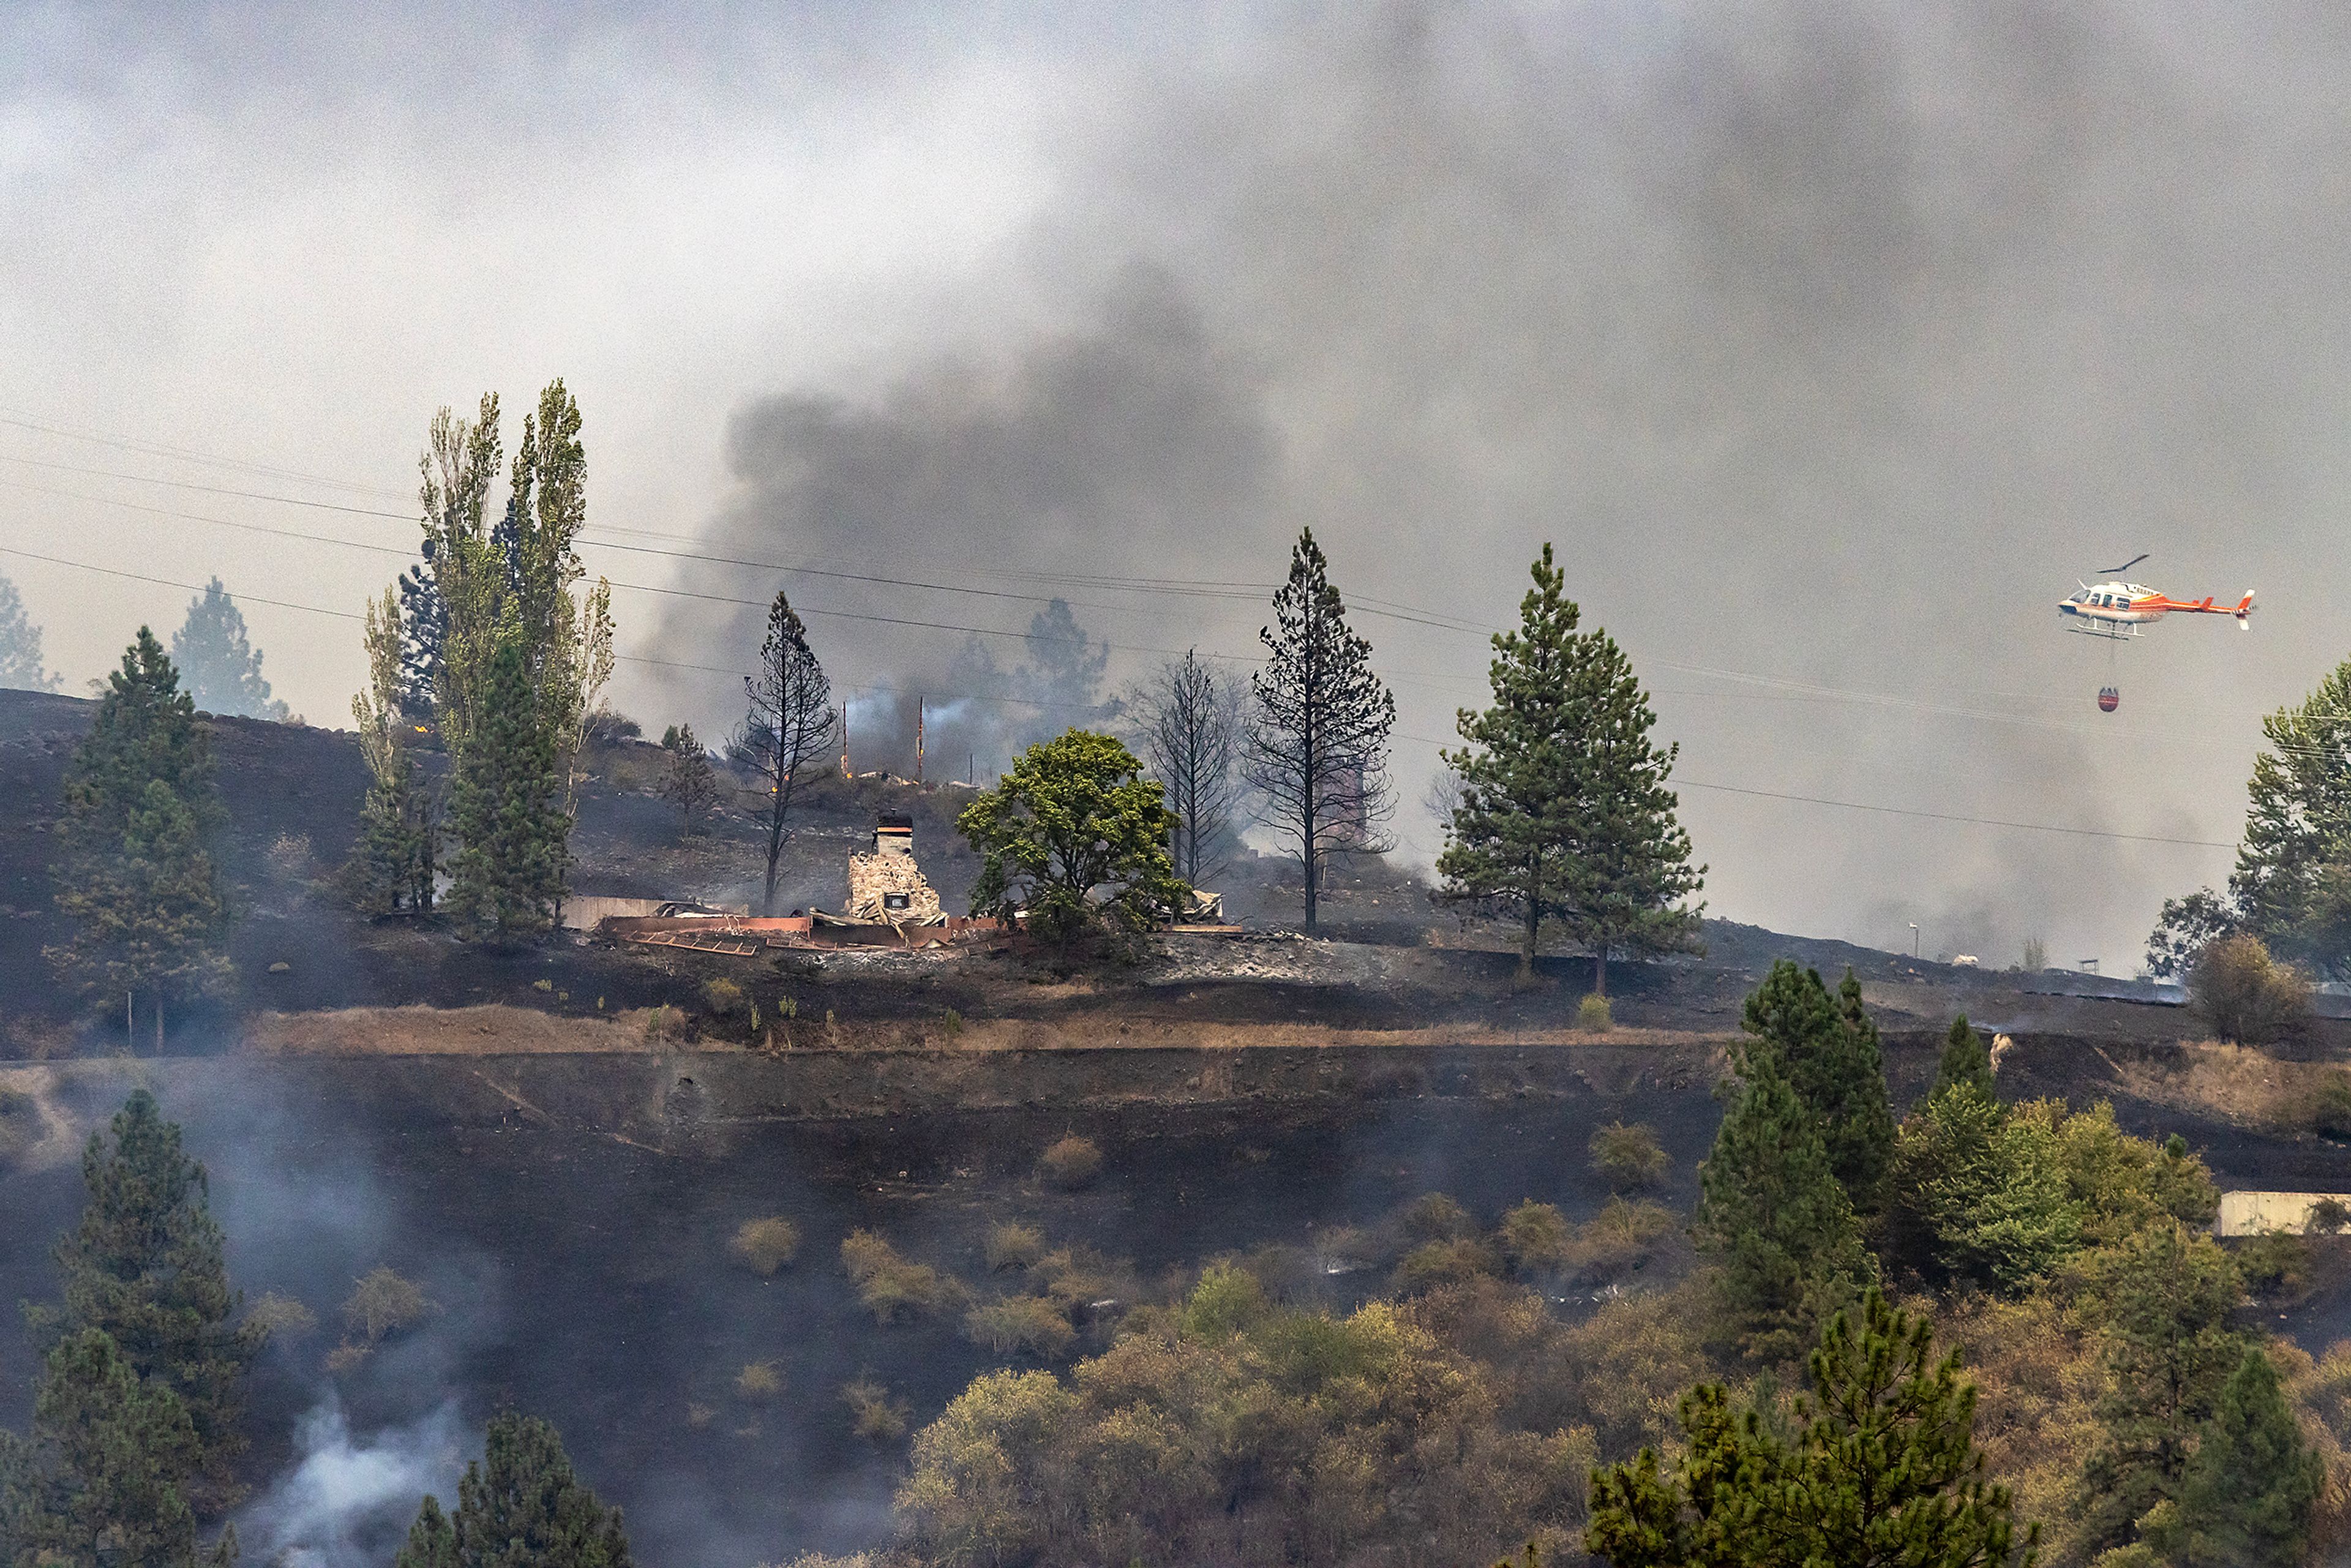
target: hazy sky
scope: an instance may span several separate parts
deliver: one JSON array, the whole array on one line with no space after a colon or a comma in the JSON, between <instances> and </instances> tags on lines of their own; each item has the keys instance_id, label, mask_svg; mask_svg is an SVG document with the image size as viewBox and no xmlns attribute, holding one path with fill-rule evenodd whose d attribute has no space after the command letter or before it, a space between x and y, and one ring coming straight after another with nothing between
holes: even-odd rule
<instances>
[{"instance_id":1,"label":"hazy sky","mask_svg":"<svg viewBox=\"0 0 2351 1568\"><path fill-rule=\"evenodd\" d=\"M1512 613L1535 549L1554 540L1584 612L1624 641L1655 690L1717 914L1820 934L2011 960L2022 939L2127 965L2163 897L2226 874L2226 849L2046 834L1793 803L1698 785L2186 840L2233 840L2261 712L2301 695L2351 645L2351 612L2332 582L2344 497L2351 251L2351 27L2335 7L1978 3L1134 7L684 7L346 6L51 7L16 3L0 56L0 526L1 554L76 690L148 619L168 633L191 594L21 554L194 584L216 571L241 599L279 693L314 722L341 723L361 668L354 623L258 600L354 612L413 544L414 458L434 408L498 390L514 415L559 373L585 410L597 570L615 579L625 653L726 669L744 660L752 610L648 588L762 601L784 582L805 606L1011 633L1054 591L1117 645L1116 678L1186 645L1244 659L1300 525L1322 537L1399 693L1399 793L1416 800L1457 706L1482 696L1481 635ZM2052 606L2078 576L2144 550L2143 580L2182 595L2262 591L2256 632L2178 620L2117 653L2060 632ZM811 616L841 684L937 690L965 633ZM725 674L632 663L616 695L630 714L722 732L737 707ZM918 579L975 592L893 589L649 552L703 553ZM356 508L337 512L103 476L170 479ZM1142 577L1238 587L1152 594L1076 579ZM375 551L227 528L326 534Z\"/></svg>"}]
</instances>

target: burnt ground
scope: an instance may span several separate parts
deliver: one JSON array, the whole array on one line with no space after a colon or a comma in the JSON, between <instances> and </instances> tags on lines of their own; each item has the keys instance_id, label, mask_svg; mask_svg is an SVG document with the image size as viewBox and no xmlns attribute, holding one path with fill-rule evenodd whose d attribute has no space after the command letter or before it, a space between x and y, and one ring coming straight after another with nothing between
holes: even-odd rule
<instances>
[{"instance_id":1,"label":"burnt ground","mask_svg":"<svg viewBox=\"0 0 2351 1568\"><path fill-rule=\"evenodd\" d=\"M2200 1034L2180 1008L2049 994L2045 978L1986 973L1710 921L1704 959L1610 968L1622 1044L1563 1035L1591 979L1588 960L1547 957L1521 986L1511 956L1374 861L1345 871L1324 940L1280 932L1172 941L1136 969L1057 983L1005 952L737 960L568 940L503 954L462 945L429 925L360 920L332 893L365 780L350 736L246 720L213 721L229 827L220 847L240 908L234 987L130 1061L110 1014L57 988L39 952L54 936L48 880L59 777L91 705L38 694L0 693L0 1056L91 1059L0 1068L0 1083L34 1086L71 1120L43 1156L0 1166L0 1297L52 1296L47 1249L81 1201L72 1148L136 1081L152 1083L209 1166L239 1285L296 1295L326 1320L315 1336L270 1351L256 1381L250 1477L282 1475L303 1413L335 1399L361 1436L404 1427L452 1405L469 1430L506 1402L552 1416L596 1486L627 1507L643 1561L732 1568L876 1540L904 1456L854 1442L838 1387L869 1373L926 1420L990 1358L944 1321L882 1328L858 1308L836 1252L849 1228L869 1226L988 1295L978 1244L988 1221L1017 1218L1134 1264L1136 1292L1208 1257L1371 1223L1427 1190L1450 1191L1487 1224L1523 1197L1589 1217L1604 1198L1583 1157L1592 1130L1617 1117L1653 1124L1675 1160L1663 1201L1686 1210L1717 1119L1714 1053L1757 978L1780 956L1858 976L1886 1033L1897 1103L1923 1090L1951 1013L2015 1036L2002 1092L2111 1100L2132 1132L2184 1134L2228 1186L2351 1190L2351 1152L2317 1137L2252 1126L2151 1091L2135 1069ZM802 1020L794 1050L747 1051L711 1019L699 1044L590 1056L414 1055L255 1056L243 1020L255 1013L495 1002L579 1018L694 999L721 976ZM654 748L618 745L593 755L576 840L580 892L744 902L758 866L755 824L733 808L690 839L657 798ZM914 814L923 862L956 907L972 870L949 832L957 791L832 779L817 789L787 863L784 907L838 900L841 861L883 808ZM442 1311L423 1328L336 1375L324 1366L352 1280L380 1262L423 1281ZM2330 1255L2275 1326L2314 1349L2351 1333L2351 1263ZM802 1227L800 1260L771 1281L730 1264L724 1241L743 1219L778 1212ZM1095 1187L1069 1195L1033 1178L1036 1152L1066 1131L1095 1137L1110 1158ZM1235 874L1236 907L1279 917L1289 896L1276 866L1251 862ZM0 1419L22 1423L32 1362L16 1336L0 1336ZM741 1364L774 1358L786 1379L780 1400L747 1405L730 1390ZM1299 1285L1343 1306L1382 1281L1304 1270ZM2324 1061L2351 1058L2351 1024L2323 1022L2303 1053ZM1391 1041L1300 1047L1281 1031L1305 1027ZM1007 1048L1008 1025L1033 1025L1057 1050Z\"/></svg>"}]
</instances>

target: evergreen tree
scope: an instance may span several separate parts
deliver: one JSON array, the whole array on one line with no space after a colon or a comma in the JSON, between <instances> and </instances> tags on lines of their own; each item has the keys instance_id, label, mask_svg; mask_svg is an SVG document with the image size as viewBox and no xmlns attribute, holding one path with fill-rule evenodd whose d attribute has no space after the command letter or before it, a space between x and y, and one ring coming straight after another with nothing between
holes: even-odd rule
<instances>
[{"instance_id":1,"label":"evergreen tree","mask_svg":"<svg viewBox=\"0 0 2351 1568\"><path fill-rule=\"evenodd\" d=\"M165 997L204 991L227 974L227 960L218 948L229 918L217 869L204 845L223 817L213 788L208 747L188 695L178 689L177 673L152 634L143 626L110 680L89 729L67 768L57 903L77 926L68 943L46 950L52 964L88 990L106 997L145 992L154 998L159 1040Z\"/></svg>"},{"instance_id":2,"label":"evergreen tree","mask_svg":"<svg viewBox=\"0 0 2351 1568\"><path fill-rule=\"evenodd\" d=\"M1704 867L1689 867L1690 842L1674 817L1677 800L1666 786L1678 747L1657 749L1648 739L1656 717L1625 653L1603 630L1578 632L1579 608L1564 595L1564 575L1547 543L1531 569L1535 585L1522 600L1520 630L1495 636L1490 677L1495 705L1482 714L1459 713L1457 727L1470 746L1444 758L1459 777L1459 793L1440 868L1454 895L1499 905L1522 925L1521 972L1530 970L1544 921L1551 920L1595 956L1596 989L1604 996L1611 952L1678 952L1694 946L1699 912L1681 903L1702 884Z\"/></svg>"},{"instance_id":3,"label":"evergreen tree","mask_svg":"<svg viewBox=\"0 0 2351 1568\"><path fill-rule=\"evenodd\" d=\"M765 871L762 914L773 915L782 849L789 838L789 819L800 785L830 756L841 719L830 704L830 680L808 641L805 626L780 590L770 606L756 673L745 677L747 716L729 751L740 750L767 798L764 818Z\"/></svg>"},{"instance_id":4,"label":"evergreen tree","mask_svg":"<svg viewBox=\"0 0 2351 1568\"><path fill-rule=\"evenodd\" d=\"M1720 1267L1718 1291L1733 1335L1742 1351L1758 1361L1793 1356L1833 1312L1849 1302L1876 1278L1848 1195L1834 1175L1815 1116L1802 1104L1772 1052L1750 1046L1739 1058L1740 1083L1700 1174L1701 1195L1693 1223L1694 1237Z\"/></svg>"},{"instance_id":5,"label":"evergreen tree","mask_svg":"<svg viewBox=\"0 0 2351 1568\"><path fill-rule=\"evenodd\" d=\"M287 704L272 698L270 685L261 673L262 654L250 645L243 615L217 577L211 580L203 596L191 603L185 622L172 637L172 653L194 707L207 713L283 720L287 715Z\"/></svg>"},{"instance_id":6,"label":"evergreen tree","mask_svg":"<svg viewBox=\"0 0 2351 1568\"><path fill-rule=\"evenodd\" d=\"M2251 1345L2220 1392L2214 1413L2183 1476L2176 1505L2159 1505L2144 1531L2148 1543L2183 1568L2294 1568L2305 1560L2313 1511L2325 1479L2325 1465L2304 1438L2267 1353Z\"/></svg>"},{"instance_id":7,"label":"evergreen tree","mask_svg":"<svg viewBox=\"0 0 2351 1568\"><path fill-rule=\"evenodd\" d=\"M85 1328L64 1337L47 1354L36 1387L31 1438L0 1435L0 1562L32 1568L118 1563L149 1568L196 1568L196 1528L187 1487L201 1449L183 1404L167 1386L141 1378L106 1333ZM204 1562L222 1568L235 1560L234 1533L229 1531Z\"/></svg>"},{"instance_id":8,"label":"evergreen tree","mask_svg":"<svg viewBox=\"0 0 2351 1568\"><path fill-rule=\"evenodd\" d=\"M716 803L721 793L707 751L688 725L672 727L664 736L663 745L669 755L669 768L663 785L662 795L681 808L682 831L690 834L699 815Z\"/></svg>"},{"instance_id":9,"label":"evergreen tree","mask_svg":"<svg viewBox=\"0 0 2351 1568\"><path fill-rule=\"evenodd\" d=\"M1920 1262L2011 1291L2021 1291L2042 1279L2080 1246L2084 1224L2082 1207L2071 1197L2055 1142L2043 1124L2011 1118L1983 1085L1966 1079L1937 1087L1898 1134L1890 1187L1898 1196L1896 1237L1909 1241Z\"/></svg>"},{"instance_id":10,"label":"evergreen tree","mask_svg":"<svg viewBox=\"0 0 2351 1568\"><path fill-rule=\"evenodd\" d=\"M1894 1129L1878 1031L1862 1005L1860 987L1851 973L1833 998L1817 973L1781 959L1745 1004L1742 1027L1755 1039L1746 1047L1749 1057L1762 1056L1773 1061L1813 1118L1835 1174L1856 1209L1868 1212L1878 1206L1893 1149Z\"/></svg>"},{"instance_id":11,"label":"evergreen tree","mask_svg":"<svg viewBox=\"0 0 2351 1568\"><path fill-rule=\"evenodd\" d=\"M2234 1263L2208 1235L2192 1235L2175 1220L2147 1226L2097 1261L2085 1299L2097 1310L2106 1388L2096 1407L2105 1431L2084 1469L2081 1506L2097 1544L2125 1545L2155 1505L2179 1497L2199 1428L2212 1416L2222 1386L2243 1360L2244 1341L2228 1322L2243 1297Z\"/></svg>"},{"instance_id":12,"label":"evergreen tree","mask_svg":"<svg viewBox=\"0 0 2351 1568\"><path fill-rule=\"evenodd\" d=\"M1325 859L1333 852L1374 847L1389 803L1383 773L1395 715L1395 698L1369 666L1370 644L1347 624L1344 606L1310 528L1301 532L1286 582L1273 599L1277 625L1259 632L1269 654L1267 665L1252 676L1253 704L1243 728L1241 762L1244 777L1266 797L1267 821L1295 850L1302 870L1304 928L1314 931Z\"/></svg>"},{"instance_id":13,"label":"evergreen tree","mask_svg":"<svg viewBox=\"0 0 2351 1568\"><path fill-rule=\"evenodd\" d=\"M396 580L402 630L399 708L403 718L422 723L435 716L434 695L441 670L443 645L447 633L447 610L437 585L432 564L439 543L428 534L423 544L423 564L403 570Z\"/></svg>"},{"instance_id":14,"label":"evergreen tree","mask_svg":"<svg viewBox=\"0 0 2351 1568\"><path fill-rule=\"evenodd\" d=\"M260 1344L258 1332L229 1324L241 1299L227 1284L222 1231L209 1210L207 1173L183 1154L179 1124L164 1120L152 1096L140 1089L112 1120L110 1141L94 1134L83 1155L83 1175L89 1199L75 1228L59 1242L55 1254L64 1284L64 1327L104 1333L140 1379L171 1392L181 1404L196 1444L192 1469L201 1471L212 1495L228 1495L227 1464L246 1445L240 1430L243 1375Z\"/></svg>"},{"instance_id":15,"label":"evergreen tree","mask_svg":"<svg viewBox=\"0 0 2351 1568\"><path fill-rule=\"evenodd\" d=\"M489 1425L484 1460L469 1465L459 1487L459 1508L444 1518L436 1499L426 1497L396 1568L629 1568L631 1559L620 1510L603 1506L593 1491L580 1482L555 1429L545 1421L507 1411L494 1417Z\"/></svg>"},{"instance_id":16,"label":"evergreen tree","mask_svg":"<svg viewBox=\"0 0 2351 1568\"><path fill-rule=\"evenodd\" d=\"M455 1521L443 1511L436 1497L428 1494L423 1500L419 1513L394 1563L394 1568L458 1568L457 1542Z\"/></svg>"},{"instance_id":17,"label":"evergreen tree","mask_svg":"<svg viewBox=\"0 0 2351 1568\"><path fill-rule=\"evenodd\" d=\"M1938 1061L1938 1074L1931 1092L1963 1084L1974 1087L1989 1098L1996 1093L1990 1053L1983 1040L1962 1014L1956 1017L1947 1034L1946 1042Z\"/></svg>"},{"instance_id":18,"label":"evergreen tree","mask_svg":"<svg viewBox=\"0 0 2351 1568\"><path fill-rule=\"evenodd\" d=\"M54 692L61 683L61 676L45 670L41 627L30 620L15 582L0 575L0 688Z\"/></svg>"},{"instance_id":19,"label":"evergreen tree","mask_svg":"<svg viewBox=\"0 0 2351 1568\"><path fill-rule=\"evenodd\" d=\"M457 759L451 816L458 847L446 904L462 929L472 936L507 939L536 936L551 928L559 908L567 866L568 823L562 812L552 737L539 719L537 698L519 631L510 623L487 670L477 718Z\"/></svg>"},{"instance_id":20,"label":"evergreen tree","mask_svg":"<svg viewBox=\"0 0 2351 1568\"><path fill-rule=\"evenodd\" d=\"M371 782L362 804L360 834L347 874L354 902L365 912L384 915L402 909L428 913L433 904L439 833L433 801L407 746L411 729L404 714L405 664L400 614L391 590L371 603L365 620L371 674L370 690L354 695L352 709Z\"/></svg>"},{"instance_id":21,"label":"evergreen tree","mask_svg":"<svg viewBox=\"0 0 2351 1568\"><path fill-rule=\"evenodd\" d=\"M2017 1531L2010 1490L1985 1479L1983 1456L1972 1442L1977 1389L1960 1379L1958 1352L1934 1359L1929 1322L1893 1310L1874 1287L1865 1298L1860 1330L1844 1311L1835 1314L1810 1358L1811 1396L1797 1398L1793 1435L1752 1409L1735 1412L1722 1385L1700 1385L1682 1401L1680 1416L1688 1445L1669 1476L1655 1449L1593 1475L1586 1549L1618 1568L1860 1568L1900 1564L1917 1568L2030 1568L2039 1526Z\"/></svg>"}]
</instances>

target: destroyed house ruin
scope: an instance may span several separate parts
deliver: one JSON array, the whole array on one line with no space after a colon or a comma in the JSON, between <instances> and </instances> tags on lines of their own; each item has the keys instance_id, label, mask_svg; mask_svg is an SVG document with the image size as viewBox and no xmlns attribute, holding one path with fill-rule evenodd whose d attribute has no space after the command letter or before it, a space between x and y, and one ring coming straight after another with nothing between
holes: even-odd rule
<instances>
[{"instance_id":1,"label":"destroyed house ruin","mask_svg":"<svg viewBox=\"0 0 2351 1568\"><path fill-rule=\"evenodd\" d=\"M854 921L898 925L935 924L946 918L939 897L922 874L914 856L912 818L901 815L880 816L869 850L850 854L848 864L848 900L844 916Z\"/></svg>"}]
</instances>

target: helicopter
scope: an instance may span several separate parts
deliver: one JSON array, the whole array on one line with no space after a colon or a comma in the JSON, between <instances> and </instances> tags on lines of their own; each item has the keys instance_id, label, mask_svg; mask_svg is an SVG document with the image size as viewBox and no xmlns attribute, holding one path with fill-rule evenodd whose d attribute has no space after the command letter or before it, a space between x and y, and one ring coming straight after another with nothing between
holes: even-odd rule
<instances>
[{"instance_id":1,"label":"helicopter","mask_svg":"<svg viewBox=\"0 0 2351 1568\"><path fill-rule=\"evenodd\" d=\"M2122 641L2137 638L2140 628L2171 612L2229 615L2236 621L2241 630L2249 630L2255 593L2249 590L2233 606L2222 606L2210 595L2199 601L2176 601L2159 591L2123 580L2123 574L2149 556L2145 552L2115 568L2101 569L2101 575L2108 580L2095 586L2077 580L2078 591L2058 604L2065 629L2108 639L2111 650ZM2096 703L2101 711L2111 716L2120 705L2119 686L2110 683L2100 689Z\"/></svg>"},{"instance_id":2,"label":"helicopter","mask_svg":"<svg viewBox=\"0 0 2351 1568\"><path fill-rule=\"evenodd\" d=\"M2249 630L2255 594L2250 590L2233 605L2220 605L2211 595L2198 601L2175 600L2156 590L2121 580L2122 574L2149 557L2145 552L2116 567L2100 570L2109 580L2094 586L2081 581L2078 591L2058 604L2067 630L2115 639L2136 638L2140 628L2171 612L2221 614L2232 617L2242 630Z\"/></svg>"}]
</instances>

